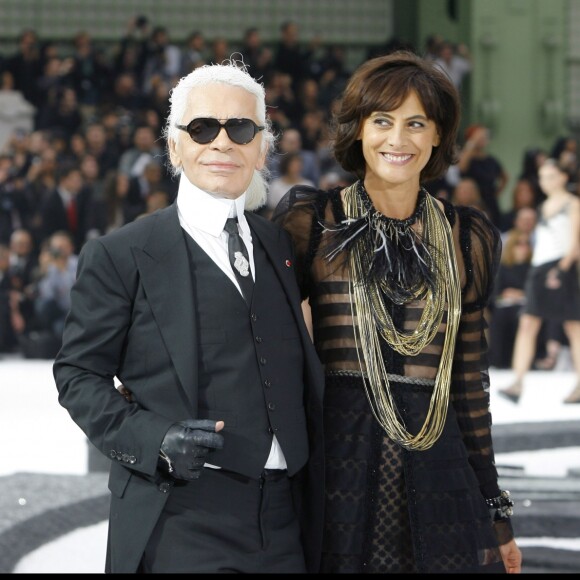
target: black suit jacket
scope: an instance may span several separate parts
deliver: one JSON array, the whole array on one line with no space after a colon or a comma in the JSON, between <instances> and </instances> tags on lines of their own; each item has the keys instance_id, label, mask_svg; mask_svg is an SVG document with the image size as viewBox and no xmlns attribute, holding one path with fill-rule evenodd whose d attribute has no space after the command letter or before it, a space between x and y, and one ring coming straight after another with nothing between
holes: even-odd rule
<instances>
[{"instance_id":1,"label":"black suit jacket","mask_svg":"<svg viewBox=\"0 0 580 580\"><path fill-rule=\"evenodd\" d=\"M42 221L40 234L43 241L57 231L61 230L68 231L73 237L75 248L75 253L78 253L86 239L87 234L90 228L91 218L91 196L89 191L85 187L76 195L78 228L76 232L72 232L69 226L66 209L61 197L57 189L53 190L46 199L41 209L41 219Z\"/></svg>"},{"instance_id":2,"label":"black suit jacket","mask_svg":"<svg viewBox=\"0 0 580 580\"><path fill-rule=\"evenodd\" d=\"M71 293L72 307L65 326L62 348L54 363L54 375L61 403L95 446L112 460L109 482L111 501L106 571L114 573L136 572L144 549L173 484L157 470L158 452L165 433L174 421L197 417L197 342L192 282L184 237L174 205L130 224L110 234L86 243L80 255L77 281ZM321 548L324 493L322 418L323 372L303 320L295 274L285 263L292 258L291 242L287 234L277 226L255 214L246 213L253 234L259 238L270 258L286 292L300 330L304 350L305 404L308 419L310 458L306 468L295 478L295 496L303 524L304 542L309 570L317 571ZM115 375L132 392L139 403L128 403L113 386Z\"/></svg>"}]
</instances>

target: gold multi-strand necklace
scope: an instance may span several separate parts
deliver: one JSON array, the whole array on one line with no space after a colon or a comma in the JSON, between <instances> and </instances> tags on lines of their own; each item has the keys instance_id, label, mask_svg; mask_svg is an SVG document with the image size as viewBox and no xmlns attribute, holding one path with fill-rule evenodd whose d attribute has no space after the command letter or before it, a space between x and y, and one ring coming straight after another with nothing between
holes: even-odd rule
<instances>
[{"instance_id":1,"label":"gold multi-strand necklace","mask_svg":"<svg viewBox=\"0 0 580 580\"><path fill-rule=\"evenodd\" d=\"M349 290L357 352L362 370L364 360L363 382L374 416L388 435L407 449L422 450L430 448L438 439L444 427L449 399L452 363L461 310L461 288L451 226L433 198L424 191L424 206L421 213L422 227L421 242L427 249L419 259L428 260L433 274L431 284L418 284L410 294L410 299L422 299L425 305L417 328L409 332L397 329L385 305L383 295L389 295L386 281L377 281L369 276L369 268L375 257L369 256L368 245L361 234L350 240L348 257L350 271ZM416 435L410 434L399 418L391 391L388 376L380 346L380 336L397 352L406 356L416 356L433 340L443 321L446 305L445 339L428 411L422 427ZM362 185L358 182L344 190L344 208L350 222L366 221L366 235L377 241L402 235L414 239L414 234L393 227L389 218L377 219L376 210L371 211L358 194Z\"/></svg>"}]
</instances>

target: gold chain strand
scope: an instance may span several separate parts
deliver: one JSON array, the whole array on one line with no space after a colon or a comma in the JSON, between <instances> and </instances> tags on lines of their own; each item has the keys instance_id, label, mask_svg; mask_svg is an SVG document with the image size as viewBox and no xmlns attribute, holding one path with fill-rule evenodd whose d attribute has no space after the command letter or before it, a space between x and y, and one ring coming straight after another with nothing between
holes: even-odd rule
<instances>
[{"instance_id":1,"label":"gold chain strand","mask_svg":"<svg viewBox=\"0 0 580 580\"><path fill-rule=\"evenodd\" d=\"M442 320L445 309L445 297L441 282L441 276L438 276L439 284L433 291L428 291L425 297L425 306L415 330L410 332L398 331L394 325L391 317L386 308L378 288L369 287L369 298L376 317L376 322L380 333L395 350L401 354L411 356L418 354L428 344L432 341L437 332ZM437 218L437 210L432 199L427 199L425 209L425 242L431 244L433 240L441 240L444 236L443 226ZM439 273L445 272L445 255L436 246L433 260L435 271Z\"/></svg>"},{"instance_id":2,"label":"gold chain strand","mask_svg":"<svg viewBox=\"0 0 580 580\"><path fill-rule=\"evenodd\" d=\"M374 416L388 435L407 449L422 450L430 448L438 439L444 427L449 399L453 355L461 312L461 288L451 228L445 216L432 198L428 195L423 229L426 235L426 241L437 250L435 265L438 276L436 288L425 297L425 308L416 330L410 333L403 333L397 330L381 299L377 288L369 288L365 281L364 259L360 254L360 245L356 244L350 256L351 279L349 283L349 291L356 346L361 370L364 366L359 354L362 349L366 371L363 375L363 383ZM448 306L444 345L427 416L420 431L413 437L401 422L391 393L390 386L380 347L379 332L392 348L404 355L415 356L432 340L441 324L446 302ZM357 217L362 208L357 204L354 194L357 189L350 187L345 192L345 209L348 217ZM357 327L360 340L360 349L357 337Z\"/></svg>"}]
</instances>

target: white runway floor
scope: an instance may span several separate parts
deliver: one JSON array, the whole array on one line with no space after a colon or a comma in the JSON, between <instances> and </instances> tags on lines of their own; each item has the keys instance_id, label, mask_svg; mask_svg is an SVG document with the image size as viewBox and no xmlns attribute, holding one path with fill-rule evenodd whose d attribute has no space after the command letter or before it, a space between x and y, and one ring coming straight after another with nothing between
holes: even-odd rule
<instances>
[{"instance_id":1,"label":"white runway floor","mask_svg":"<svg viewBox=\"0 0 580 580\"><path fill-rule=\"evenodd\" d=\"M0 360L0 440L2 444L2 459L0 463L0 477L20 473L84 475L88 469L88 449L85 436L58 403L57 394L52 375L52 360L23 360L8 357ZM517 406L497 395L497 391L510 383L510 372L491 369L491 405L494 424L502 424L580 420L580 404L565 405L561 402L575 384L575 376L569 371L531 372L526 379L524 395ZM39 548L22 559L15 570L16 573L102 573L104 564L106 535L106 522L79 529ZM523 467L527 474L561 478L570 469L580 469L580 441L579 447L500 454L496 456L496 463ZM566 542L564 549L580 551L580 539L556 540L548 538L526 538L520 545L550 546L552 542Z\"/></svg>"}]
</instances>

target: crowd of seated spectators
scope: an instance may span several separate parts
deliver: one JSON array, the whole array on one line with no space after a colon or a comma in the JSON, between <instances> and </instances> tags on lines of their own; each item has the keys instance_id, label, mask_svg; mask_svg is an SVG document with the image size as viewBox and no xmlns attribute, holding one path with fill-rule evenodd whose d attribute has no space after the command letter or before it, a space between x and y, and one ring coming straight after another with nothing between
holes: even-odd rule
<instances>
[{"instance_id":1,"label":"crowd of seated spectators","mask_svg":"<svg viewBox=\"0 0 580 580\"><path fill-rule=\"evenodd\" d=\"M338 182L345 177L328 152L328 116L349 75L340 46L323 45L319 39L302 43L297 23L288 20L280 25L278 41L266 47L257 28L247 29L239 46L232 46L222 37L207 39L201 30L192 30L185 42L176 42L167 28L150 22L146 16L137 16L128 21L126 31L117 43L101 45L85 30L64 41L45 40L33 29L22 30L14 50L0 54L0 95L20 95L31 107L30 127L14 129L0 146L0 353L23 352L27 356L53 357L60 344L59 334L68 305L68 294L75 275L76 259L84 243L175 201L178 182L169 173L162 130L167 115L170 91L177 81L196 67L232 57L244 62L251 74L265 85L269 112L280 146L268 161L271 181L283 179L280 165L290 165L291 181L281 181L274 189L280 193L295 180L314 185ZM296 158L296 163L287 163L285 156Z\"/></svg>"},{"instance_id":2,"label":"crowd of seated spectators","mask_svg":"<svg viewBox=\"0 0 580 580\"><path fill-rule=\"evenodd\" d=\"M254 77L264 84L269 115L278 138L275 151L267 161L273 197L262 211L266 216L284 192L297 182L323 188L347 185L355 179L339 167L332 156L330 129L331 114L351 73L346 64L344 46L323 43L319 37L303 42L297 22L282 22L276 43L263 44L258 27L247 28L239 45L231 45L223 37L208 39L201 30L192 30L184 42L176 42L168 29L150 22L146 16L136 16L127 23L126 31L116 43L101 45L86 31L80 31L71 39L59 41L41 39L34 29L22 30L15 49L0 55L0 95L21 95L33 110L30 129L16 128L0 146L0 353L22 352L28 357L53 357L60 344L59 332L67 309L66 290L73 282L77 256L86 241L109 232L175 201L178 182L169 172L162 130L168 111L170 90L181 77L197 67L232 57L243 62ZM451 197L474 200L486 212L484 191L476 176L455 168L436 186ZM366 58L401 48L414 48L394 41L368 48ZM572 144L564 138L558 145L573 174ZM433 58L448 56L449 43L429 47ZM462 62L463 76L472 69ZM508 214L501 219L508 224L514 217ZM468 58L463 49L458 57Z\"/></svg>"}]
</instances>

